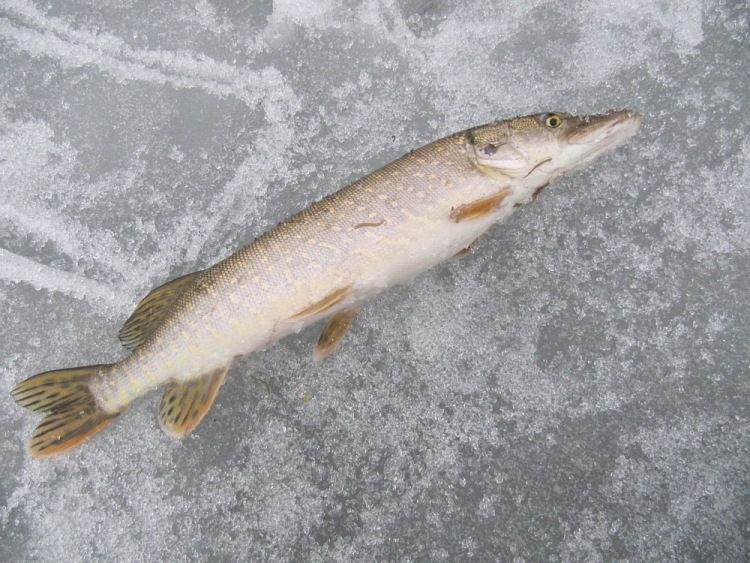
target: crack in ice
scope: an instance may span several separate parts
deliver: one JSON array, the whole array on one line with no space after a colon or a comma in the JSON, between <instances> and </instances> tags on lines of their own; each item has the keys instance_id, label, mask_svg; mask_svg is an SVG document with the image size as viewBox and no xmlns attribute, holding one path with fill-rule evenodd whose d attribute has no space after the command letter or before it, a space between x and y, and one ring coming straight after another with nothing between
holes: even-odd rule
<instances>
[{"instance_id":1,"label":"crack in ice","mask_svg":"<svg viewBox=\"0 0 750 563\"><path fill-rule=\"evenodd\" d=\"M160 84L169 84L178 88L199 88L217 97L234 97L252 106L277 91L280 81L283 88L290 90L276 69L268 67L259 72L237 67L201 54L197 56L185 51L145 50L131 47L121 38L105 32L97 33L83 28L73 29L60 18L46 16L32 5L21 0L11 0L5 4L11 17L21 21L17 24L11 22L10 17L0 18L0 35L16 44L19 49L35 56L45 56L59 61L66 68L77 68L92 65L121 82L136 80Z\"/></svg>"},{"instance_id":2,"label":"crack in ice","mask_svg":"<svg viewBox=\"0 0 750 563\"><path fill-rule=\"evenodd\" d=\"M91 302L95 304L120 307L122 302L122 291L113 287L86 277L54 268L40 263L0 247L0 280L10 285L25 282L37 289L44 289Z\"/></svg>"}]
</instances>

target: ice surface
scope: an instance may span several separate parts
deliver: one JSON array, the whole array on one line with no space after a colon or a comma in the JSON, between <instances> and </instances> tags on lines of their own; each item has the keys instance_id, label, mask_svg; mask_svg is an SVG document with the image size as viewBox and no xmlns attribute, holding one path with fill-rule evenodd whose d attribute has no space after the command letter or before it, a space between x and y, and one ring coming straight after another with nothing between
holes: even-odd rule
<instances>
[{"instance_id":1,"label":"ice surface","mask_svg":"<svg viewBox=\"0 0 750 563\"><path fill-rule=\"evenodd\" d=\"M378 2L201 0L196 2L1 0L0 5L0 424L0 560L467 560L747 560L750 555L750 160L749 13L746 3L710 0L616 2L407 0ZM549 109L591 112L630 106L646 114L643 130L626 147L557 184L495 231L471 254L369 302L336 356L316 366L311 353L316 327L238 363L206 421L182 444L163 436L155 419L155 395L139 401L116 424L67 456L41 461L27 458L23 444L38 419L10 401L12 384L44 369L114 360L122 353L115 334L139 296L153 286L219 259L303 206L403 153L448 132L501 117Z\"/></svg>"}]
</instances>

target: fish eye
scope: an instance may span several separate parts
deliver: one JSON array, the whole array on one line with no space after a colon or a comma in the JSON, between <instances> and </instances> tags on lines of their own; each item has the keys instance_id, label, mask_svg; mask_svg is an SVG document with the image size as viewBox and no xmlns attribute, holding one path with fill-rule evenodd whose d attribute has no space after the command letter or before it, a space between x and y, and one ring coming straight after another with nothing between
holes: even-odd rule
<instances>
[{"instance_id":1,"label":"fish eye","mask_svg":"<svg viewBox=\"0 0 750 563\"><path fill-rule=\"evenodd\" d=\"M545 122L546 126L553 128L558 128L562 123L562 118L556 114L550 114L546 117Z\"/></svg>"}]
</instances>

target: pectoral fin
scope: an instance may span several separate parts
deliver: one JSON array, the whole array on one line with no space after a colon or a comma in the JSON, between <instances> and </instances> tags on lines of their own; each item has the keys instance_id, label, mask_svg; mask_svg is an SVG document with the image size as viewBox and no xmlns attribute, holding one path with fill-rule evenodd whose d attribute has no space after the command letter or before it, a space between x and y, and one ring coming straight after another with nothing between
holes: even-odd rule
<instances>
[{"instance_id":1,"label":"pectoral fin","mask_svg":"<svg viewBox=\"0 0 750 563\"><path fill-rule=\"evenodd\" d=\"M314 350L314 360L321 361L331 354L337 349L344 337L357 313L357 309L344 309L331 317L327 322L319 338Z\"/></svg>"},{"instance_id":2,"label":"pectoral fin","mask_svg":"<svg viewBox=\"0 0 750 563\"><path fill-rule=\"evenodd\" d=\"M229 366L212 371L195 379L182 382L171 381L165 390L160 407L159 418L162 429L171 437L182 438L191 432L201 421L209 411L220 388L224 383Z\"/></svg>"},{"instance_id":3,"label":"pectoral fin","mask_svg":"<svg viewBox=\"0 0 750 563\"><path fill-rule=\"evenodd\" d=\"M169 310L183 292L197 281L203 271L197 271L167 282L153 290L141 300L131 315L126 321L119 333L119 337L123 346L130 350L135 350L161 323Z\"/></svg>"},{"instance_id":4,"label":"pectoral fin","mask_svg":"<svg viewBox=\"0 0 750 563\"><path fill-rule=\"evenodd\" d=\"M450 214L450 220L457 222L483 217L495 211L512 192L512 188L506 188L497 193L457 207L453 209Z\"/></svg>"}]
</instances>

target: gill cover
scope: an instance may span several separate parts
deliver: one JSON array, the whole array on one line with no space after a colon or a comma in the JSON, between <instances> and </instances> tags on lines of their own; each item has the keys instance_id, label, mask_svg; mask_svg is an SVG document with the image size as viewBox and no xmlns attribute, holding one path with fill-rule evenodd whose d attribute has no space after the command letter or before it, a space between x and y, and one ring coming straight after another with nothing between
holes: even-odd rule
<instances>
[{"instance_id":1,"label":"gill cover","mask_svg":"<svg viewBox=\"0 0 750 563\"><path fill-rule=\"evenodd\" d=\"M550 160L551 153L559 146L558 140L570 115L553 112L530 115L473 128L467 132L467 138L471 145L477 165L511 178L525 177L540 163Z\"/></svg>"},{"instance_id":2,"label":"gill cover","mask_svg":"<svg viewBox=\"0 0 750 563\"><path fill-rule=\"evenodd\" d=\"M493 124L477 127L467 132L467 137L477 164L482 167L488 167L508 176L518 176L526 166L526 158L511 142L511 132L507 122L498 122Z\"/></svg>"}]
</instances>

